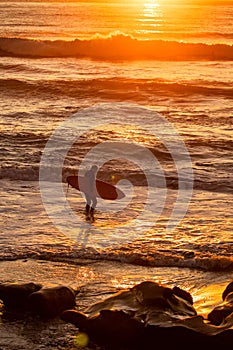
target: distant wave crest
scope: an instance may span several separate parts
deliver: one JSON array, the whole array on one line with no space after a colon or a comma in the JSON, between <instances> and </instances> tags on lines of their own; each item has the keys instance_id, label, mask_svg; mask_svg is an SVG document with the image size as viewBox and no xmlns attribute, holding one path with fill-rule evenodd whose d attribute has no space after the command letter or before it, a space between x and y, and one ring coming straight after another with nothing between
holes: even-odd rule
<instances>
[{"instance_id":1,"label":"distant wave crest","mask_svg":"<svg viewBox=\"0 0 233 350\"><path fill-rule=\"evenodd\" d=\"M92 96L113 99L119 96L121 96L124 91L125 96L136 101L141 99L141 95L137 91L142 91L148 94L155 93L164 95L165 94L175 93L185 95L199 94L206 95L221 95L229 98L233 98L232 91L232 86L222 82L219 83L210 81L203 84L202 83L198 84L195 82L187 82L183 83L179 82L166 81L159 79L141 79L137 78L133 79L127 78L108 78L73 80L42 80L28 81L16 79L0 79L0 88L3 87L8 94L20 95L30 91L30 94L40 95L49 94L60 96L71 96L76 97L77 95L82 96L87 94L92 94Z\"/></svg>"},{"instance_id":2,"label":"distant wave crest","mask_svg":"<svg viewBox=\"0 0 233 350\"><path fill-rule=\"evenodd\" d=\"M39 181L39 163L32 165L27 164L20 166L16 165L6 166L0 166L0 179L6 179L14 181L20 180L21 181ZM212 192L233 193L233 187L231 182L224 179L210 180L208 177L207 181L199 179L196 179L194 183L194 188L197 190L211 191ZM147 186L145 176L141 173L132 172L131 170L124 172L124 178L131 182L136 186ZM166 174L166 184L167 188L174 189L178 189L178 183L177 174L171 172ZM64 167L62 175L64 184L65 183L67 176L77 174L76 170L72 167ZM108 182L112 172L109 170L106 174L101 177L102 180ZM50 167L50 173L54 174L54 176L59 172L59 168L55 166ZM160 178L157 176L157 187L162 187L159 183Z\"/></svg>"},{"instance_id":3,"label":"distant wave crest","mask_svg":"<svg viewBox=\"0 0 233 350\"><path fill-rule=\"evenodd\" d=\"M6 37L0 38L0 56L10 56L38 58L43 57L69 57L88 58L102 60L139 60L143 59L160 60L196 60L200 59L213 60L233 60L233 46L225 44L212 44L212 45L201 43L188 43L176 41L154 40L140 40L128 35L118 33L103 37L97 35L91 39L87 40L76 39L72 41L57 40L53 41L45 40L39 40L16 38L8 38Z\"/></svg>"}]
</instances>

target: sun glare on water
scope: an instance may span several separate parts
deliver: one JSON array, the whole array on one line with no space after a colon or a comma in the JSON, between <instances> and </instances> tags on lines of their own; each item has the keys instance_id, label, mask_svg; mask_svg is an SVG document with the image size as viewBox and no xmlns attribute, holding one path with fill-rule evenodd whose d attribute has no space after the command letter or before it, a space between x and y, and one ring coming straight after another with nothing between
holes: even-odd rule
<instances>
[{"instance_id":1,"label":"sun glare on water","mask_svg":"<svg viewBox=\"0 0 233 350\"><path fill-rule=\"evenodd\" d=\"M146 34L150 34L157 33L161 31L161 26L163 22L163 13L161 9L160 3L156 0L154 0L149 1L141 2L143 8L142 9L142 15L139 20L141 24L141 28L140 33L146 35Z\"/></svg>"},{"instance_id":2,"label":"sun glare on water","mask_svg":"<svg viewBox=\"0 0 233 350\"><path fill-rule=\"evenodd\" d=\"M151 1L149 2L145 2L144 5L144 16L147 17L157 17L160 12L160 7L159 3L158 3L155 1Z\"/></svg>"}]
</instances>

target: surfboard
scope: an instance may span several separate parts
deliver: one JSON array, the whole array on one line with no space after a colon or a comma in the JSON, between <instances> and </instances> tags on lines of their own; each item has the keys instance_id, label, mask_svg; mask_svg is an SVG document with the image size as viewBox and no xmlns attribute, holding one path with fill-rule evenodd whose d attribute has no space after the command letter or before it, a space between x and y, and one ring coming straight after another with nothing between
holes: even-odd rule
<instances>
[{"instance_id":1,"label":"surfboard","mask_svg":"<svg viewBox=\"0 0 233 350\"><path fill-rule=\"evenodd\" d=\"M103 199L112 200L121 199L125 197L125 195L120 189L115 186L100 180L96 180L96 191L95 196ZM89 183L88 179L86 177L82 176L68 176L66 180L69 185L78 190L81 192L89 194L88 193L90 192Z\"/></svg>"}]
</instances>

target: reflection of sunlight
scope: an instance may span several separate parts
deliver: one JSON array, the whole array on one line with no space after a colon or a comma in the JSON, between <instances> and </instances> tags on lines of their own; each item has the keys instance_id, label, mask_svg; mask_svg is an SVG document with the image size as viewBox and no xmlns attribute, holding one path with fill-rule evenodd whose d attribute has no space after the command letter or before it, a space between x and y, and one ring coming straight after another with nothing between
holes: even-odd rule
<instances>
[{"instance_id":1,"label":"reflection of sunlight","mask_svg":"<svg viewBox=\"0 0 233 350\"><path fill-rule=\"evenodd\" d=\"M154 1L149 1L144 3L144 16L147 17L156 17L158 16L158 12L157 11L159 10L160 6L156 0Z\"/></svg>"},{"instance_id":2,"label":"reflection of sunlight","mask_svg":"<svg viewBox=\"0 0 233 350\"><path fill-rule=\"evenodd\" d=\"M142 3L143 7L140 18L138 20L140 23L140 27L141 27L138 33L142 34L148 38L151 34L160 33L161 31L161 27L163 23L163 11L159 2L159 0L149 0Z\"/></svg>"},{"instance_id":3,"label":"reflection of sunlight","mask_svg":"<svg viewBox=\"0 0 233 350\"><path fill-rule=\"evenodd\" d=\"M162 23L162 20L163 14L159 3L155 0L153 1L148 1L143 4L143 16L140 21L142 22L146 22L147 24L154 25L158 26L161 21Z\"/></svg>"}]
</instances>

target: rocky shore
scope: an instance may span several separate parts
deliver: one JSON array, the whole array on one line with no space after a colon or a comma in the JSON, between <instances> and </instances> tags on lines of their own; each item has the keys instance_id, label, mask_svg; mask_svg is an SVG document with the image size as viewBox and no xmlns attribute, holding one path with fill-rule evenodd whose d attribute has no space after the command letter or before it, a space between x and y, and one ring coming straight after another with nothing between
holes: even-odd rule
<instances>
[{"instance_id":1,"label":"rocky shore","mask_svg":"<svg viewBox=\"0 0 233 350\"><path fill-rule=\"evenodd\" d=\"M170 287L153 281L144 281L129 288L123 289L106 297L106 294L92 299L92 304L82 288L56 285L50 286L35 282L17 283L17 275L14 282L0 283L1 317L0 331L1 330L0 348L4 350L23 349L53 349L70 350L83 348L88 349L153 349L159 344L163 344L165 348L181 349L201 347L210 348L214 346L231 346L233 339L233 282L227 284L222 291L222 301L219 300L219 305L212 309L205 318L196 311L191 294L184 289L177 286Z\"/></svg>"}]
</instances>

